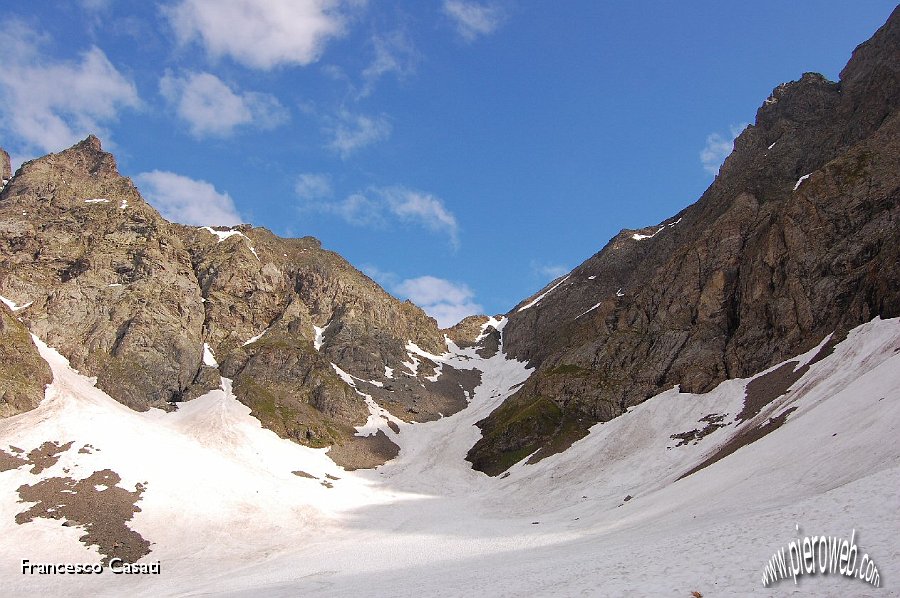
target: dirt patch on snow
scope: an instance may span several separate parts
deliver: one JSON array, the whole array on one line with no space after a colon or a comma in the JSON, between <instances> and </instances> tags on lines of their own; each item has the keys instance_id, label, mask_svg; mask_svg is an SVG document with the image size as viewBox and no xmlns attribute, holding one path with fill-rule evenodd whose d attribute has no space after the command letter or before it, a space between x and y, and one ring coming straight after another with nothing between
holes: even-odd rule
<instances>
[{"instance_id":1,"label":"dirt patch on snow","mask_svg":"<svg viewBox=\"0 0 900 598\"><path fill-rule=\"evenodd\" d=\"M674 446L678 447L683 446L692 442L695 444L716 430L728 425L723 422L725 415L713 414L709 414L700 419L698 423L706 423L705 427L696 429L686 432L671 435L669 438L680 441Z\"/></svg>"},{"instance_id":2,"label":"dirt patch on snow","mask_svg":"<svg viewBox=\"0 0 900 598\"><path fill-rule=\"evenodd\" d=\"M133 492L117 486L121 479L115 472L108 469L94 472L91 476L80 480L66 477L54 477L42 480L32 485L22 485L17 489L22 502L36 503L27 510L16 515L17 524L24 524L39 518L63 520L63 525L82 527L86 533L78 539L88 546L97 546L105 565L113 558L120 558L127 563L133 563L150 552L150 543L125 524L141 509L136 505L145 489L145 484L138 483Z\"/></svg>"},{"instance_id":3,"label":"dirt patch on snow","mask_svg":"<svg viewBox=\"0 0 900 598\"><path fill-rule=\"evenodd\" d=\"M735 421L739 424L753 419L767 406L780 397L786 394L791 386L802 378L812 365L831 355L837 345L847 335L836 333L826 342L809 362L799 367L799 361L787 362L775 369L750 381L746 387L744 404L741 412L736 416ZM766 422L741 431L700 463L679 477L681 479L699 471L735 452L742 447L757 441L780 427L796 408L791 407L770 418ZM696 431L674 435L673 439L686 437ZM677 446L687 443L690 439L684 439ZM721 426L725 424L715 424Z\"/></svg>"},{"instance_id":4,"label":"dirt patch on snow","mask_svg":"<svg viewBox=\"0 0 900 598\"><path fill-rule=\"evenodd\" d=\"M23 457L24 450L10 446L11 454L0 449L0 471L16 469L25 465L32 465L31 474L38 474L51 467L57 463L61 454L67 451L72 446L73 442L62 444L56 442L48 441L31 451Z\"/></svg>"}]
</instances>

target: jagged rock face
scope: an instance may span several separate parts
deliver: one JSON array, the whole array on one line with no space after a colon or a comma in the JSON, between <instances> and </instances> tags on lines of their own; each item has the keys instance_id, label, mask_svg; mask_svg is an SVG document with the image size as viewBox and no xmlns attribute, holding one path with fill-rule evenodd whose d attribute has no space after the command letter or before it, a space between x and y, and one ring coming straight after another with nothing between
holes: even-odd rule
<instances>
[{"instance_id":1,"label":"jagged rock face","mask_svg":"<svg viewBox=\"0 0 900 598\"><path fill-rule=\"evenodd\" d=\"M481 333L483 325L489 321L488 316L477 315L466 317L454 326L445 330L445 334L460 347L468 346L474 344Z\"/></svg>"},{"instance_id":2,"label":"jagged rock face","mask_svg":"<svg viewBox=\"0 0 900 598\"><path fill-rule=\"evenodd\" d=\"M145 203L129 180L119 176L113 156L102 151L98 139L91 137L68 150L26 163L0 194L0 293L17 301L33 303L24 314L29 329L69 358L73 366L97 377L99 386L121 402L136 409L164 406L181 395L191 384L200 366L203 317L199 288L189 258L171 225Z\"/></svg>"},{"instance_id":3,"label":"jagged rock face","mask_svg":"<svg viewBox=\"0 0 900 598\"><path fill-rule=\"evenodd\" d=\"M4 305L0 305L0 418L7 417L30 410L37 406L44 397L45 385L52 383L52 374L48 365L40 356L25 326L15 318L13 313Z\"/></svg>"},{"instance_id":4,"label":"jagged rock face","mask_svg":"<svg viewBox=\"0 0 900 598\"><path fill-rule=\"evenodd\" d=\"M533 306L530 299L513 309L503 333L505 350L540 367L520 391L480 423L484 436L468 455L476 468L495 474L537 450L533 461L563 449L586 433L589 425L615 417L630 407L678 383L684 391L706 392L726 378L747 376L810 348L831 332L847 329L872 318L900 316L900 36L900 8L873 39L857 48L837 84L813 73L777 88L758 111L756 122L739 136L717 179L697 203L653 228L621 232L601 251L573 271Z\"/></svg>"},{"instance_id":5,"label":"jagged rock face","mask_svg":"<svg viewBox=\"0 0 900 598\"><path fill-rule=\"evenodd\" d=\"M332 363L349 373L400 418L424 421L463 408L469 381L449 375L433 381L434 363L408 372L401 364L412 360L406 344L411 341L424 351L441 354L446 346L435 321L409 302L399 302L335 253L323 250L315 238L281 239L267 230L246 225L230 229L195 228L169 223L144 201L129 179L119 175L113 156L101 150L99 139L91 137L68 150L26 163L0 193L0 294L20 304L32 302L21 314L28 329L59 350L83 373L96 376L99 388L134 409L171 408L220 385L219 371L233 379L235 393L265 425L283 436L313 446L344 444L349 466L392 454L387 438L367 443L354 437L354 426L365 422L369 413L361 394L340 379ZM33 406L40 398L30 386L16 403ZM209 346L220 366L204 365L204 344ZM35 376L36 387L43 391L41 376Z\"/></svg>"}]
</instances>

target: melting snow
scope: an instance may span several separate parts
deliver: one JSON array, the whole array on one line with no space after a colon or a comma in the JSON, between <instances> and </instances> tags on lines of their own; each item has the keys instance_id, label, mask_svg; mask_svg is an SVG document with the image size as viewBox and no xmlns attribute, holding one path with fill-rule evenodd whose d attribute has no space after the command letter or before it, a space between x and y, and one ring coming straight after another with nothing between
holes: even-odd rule
<instances>
[{"instance_id":1,"label":"melting snow","mask_svg":"<svg viewBox=\"0 0 900 598\"><path fill-rule=\"evenodd\" d=\"M401 447L398 457L375 471L345 471L329 460L325 449L305 448L265 430L233 396L230 379L223 379L222 388L180 405L178 411L137 413L109 398L36 338L41 355L52 365L54 381L38 409L0 421L0 446L36 447L48 440L88 443L102 450L88 455L71 449L39 477L23 468L0 472L0 561L14 563L33 554L35 562L98 562L98 554L77 541L84 531L49 519L18 526L18 487L69 470L75 479L108 467L122 476L121 488L147 483L130 527L153 544L145 562L162 561L163 576L68 576L65 593L103 596L200 595L269 596L379 594L456 595L689 595L693 592L732 595L853 595L867 592L863 582L816 575L803 580L799 590L787 579L766 590L759 582L766 559L794 538L822 534L848 537L855 528L860 554L868 553L885 580L900 579L900 562L895 557L900 525L896 491L900 484L900 445L896 441L900 404L900 320L875 320L852 331L830 356L814 364L801 380L747 423L733 421L743 407L748 379L729 380L706 394L682 393L675 387L629 410L627 415L592 427L589 434L564 452L530 465L519 462L506 477L491 478L472 470L464 456L482 434L474 424L492 412L529 377L529 368L501 353L483 360L472 347L441 356L443 363L484 372L468 407L452 416L424 424L397 423L402 433L390 437ZM782 427L690 476L679 478L742 431L765 423L794 407ZM0 574L7 595L57 595L62 581L56 576L25 576L10 567ZM728 424L697 442L678 446L671 436L699 428L709 414L720 414ZM368 401L372 434L386 424L382 413ZM320 482L339 477L329 489Z\"/></svg>"},{"instance_id":2,"label":"melting snow","mask_svg":"<svg viewBox=\"0 0 900 598\"><path fill-rule=\"evenodd\" d=\"M233 236L239 236L246 240L249 248L258 261L261 261L254 247L250 243L250 239L240 231L233 230L221 231L216 230L209 226L204 226L200 229L205 230L218 237L218 241L219 243Z\"/></svg>"},{"instance_id":3,"label":"melting snow","mask_svg":"<svg viewBox=\"0 0 900 598\"><path fill-rule=\"evenodd\" d=\"M386 364L384 367L384 376L389 379L393 379L393 368L388 367Z\"/></svg>"},{"instance_id":4,"label":"melting snow","mask_svg":"<svg viewBox=\"0 0 900 598\"><path fill-rule=\"evenodd\" d=\"M233 230L222 231L216 230L209 226L205 226L200 228L209 232L214 235L218 238L218 242L221 242L233 236L239 236L247 238L244 234L239 231Z\"/></svg>"},{"instance_id":5,"label":"melting snow","mask_svg":"<svg viewBox=\"0 0 900 598\"><path fill-rule=\"evenodd\" d=\"M649 239L654 237L666 227L662 226L657 231L650 235L641 234L637 233L633 234L631 238L638 241Z\"/></svg>"},{"instance_id":6,"label":"melting snow","mask_svg":"<svg viewBox=\"0 0 900 598\"><path fill-rule=\"evenodd\" d=\"M803 182L804 181L809 178L809 177L811 173L802 176L798 179L793 188L795 192Z\"/></svg>"},{"instance_id":7,"label":"melting snow","mask_svg":"<svg viewBox=\"0 0 900 598\"><path fill-rule=\"evenodd\" d=\"M257 335L249 339L242 344L242 346L246 346L256 342L257 341L269 331L269 328L267 328Z\"/></svg>"},{"instance_id":8,"label":"melting snow","mask_svg":"<svg viewBox=\"0 0 900 598\"><path fill-rule=\"evenodd\" d=\"M543 298L566 281L570 277L567 275L559 281L546 291L538 296L527 304L521 307L517 311L517 313L528 309L539 303Z\"/></svg>"},{"instance_id":9,"label":"melting snow","mask_svg":"<svg viewBox=\"0 0 900 598\"><path fill-rule=\"evenodd\" d=\"M341 379L347 384L352 387L356 388L354 380L352 376L333 363L331 363L332 367Z\"/></svg>"},{"instance_id":10,"label":"melting snow","mask_svg":"<svg viewBox=\"0 0 900 598\"><path fill-rule=\"evenodd\" d=\"M16 311L22 310L32 305L32 301L27 302L26 304L20 305L17 304L13 301L5 297L0 296L0 301L7 305L11 311L15 312Z\"/></svg>"},{"instance_id":11,"label":"melting snow","mask_svg":"<svg viewBox=\"0 0 900 598\"><path fill-rule=\"evenodd\" d=\"M213 367L218 367L218 364L215 359L212 351L208 344L204 342L203 351L203 363L208 366Z\"/></svg>"},{"instance_id":12,"label":"melting snow","mask_svg":"<svg viewBox=\"0 0 900 598\"><path fill-rule=\"evenodd\" d=\"M599 307L602 303L603 302L598 302L575 318L576 319L577 319L583 316Z\"/></svg>"},{"instance_id":13,"label":"melting snow","mask_svg":"<svg viewBox=\"0 0 900 598\"><path fill-rule=\"evenodd\" d=\"M324 333L328 326L327 323L324 328L316 327L318 326L313 325L314 333L314 347L316 351L320 350L324 342Z\"/></svg>"}]
</instances>

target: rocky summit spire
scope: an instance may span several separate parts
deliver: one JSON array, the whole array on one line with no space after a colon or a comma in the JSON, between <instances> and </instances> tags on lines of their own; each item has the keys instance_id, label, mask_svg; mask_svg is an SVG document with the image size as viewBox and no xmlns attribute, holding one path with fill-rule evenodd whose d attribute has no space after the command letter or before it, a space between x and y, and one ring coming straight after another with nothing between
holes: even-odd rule
<instances>
[{"instance_id":1,"label":"rocky summit spire","mask_svg":"<svg viewBox=\"0 0 900 598\"><path fill-rule=\"evenodd\" d=\"M4 184L12 177L10 157L8 153L2 148L0 148L0 185Z\"/></svg>"}]
</instances>

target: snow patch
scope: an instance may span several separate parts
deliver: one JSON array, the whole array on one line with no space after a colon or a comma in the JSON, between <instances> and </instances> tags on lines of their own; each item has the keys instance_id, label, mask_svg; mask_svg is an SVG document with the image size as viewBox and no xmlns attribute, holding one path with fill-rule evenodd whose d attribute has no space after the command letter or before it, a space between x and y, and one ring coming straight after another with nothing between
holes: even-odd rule
<instances>
[{"instance_id":1,"label":"snow patch","mask_svg":"<svg viewBox=\"0 0 900 598\"><path fill-rule=\"evenodd\" d=\"M207 343L204 343L203 350L203 363L207 366L214 367L218 367L218 364L211 349Z\"/></svg>"},{"instance_id":2,"label":"snow patch","mask_svg":"<svg viewBox=\"0 0 900 598\"><path fill-rule=\"evenodd\" d=\"M658 228L657 231L650 235L636 233L631 236L632 239L638 241L649 239L655 237L657 234L665 229L665 226Z\"/></svg>"},{"instance_id":3,"label":"snow patch","mask_svg":"<svg viewBox=\"0 0 900 598\"><path fill-rule=\"evenodd\" d=\"M524 311L538 304L543 298L554 290L566 281L570 277L567 275L559 281L546 291L527 304L521 307L517 311L517 313Z\"/></svg>"},{"instance_id":4,"label":"snow patch","mask_svg":"<svg viewBox=\"0 0 900 598\"><path fill-rule=\"evenodd\" d=\"M384 376L389 379L393 379L393 374L394 370L386 365L384 367Z\"/></svg>"},{"instance_id":5,"label":"snow patch","mask_svg":"<svg viewBox=\"0 0 900 598\"><path fill-rule=\"evenodd\" d=\"M577 319L589 313L599 307L602 303L603 302L599 302L594 305L585 311L580 314L574 319Z\"/></svg>"},{"instance_id":6,"label":"snow patch","mask_svg":"<svg viewBox=\"0 0 900 598\"><path fill-rule=\"evenodd\" d=\"M802 176L798 179L793 188L793 191L796 191L805 180L808 179L811 173Z\"/></svg>"},{"instance_id":7,"label":"snow patch","mask_svg":"<svg viewBox=\"0 0 900 598\"><path fill-rule=\"evenodd\" d=\"M326 323L326 326L323 328L313 325L314 333L314 347L316 351L319 351L323 345L324 341L324 333L328 326Z\"/></svg>"},{"instance_id":8,"label":"snow patch","mask_svg":"<svg viewBox=\"0 0 900 598\"><path fill-rule=\"evenodd\" d=\"M219 243L233 236L239 236L246 240L250 250L259 262L261 261L254 247L250 244L251 242L249 238L240 231L232 230L220 231L216 230L209 226L202 226L201 229L209 232L217 237Z\"/></svg>"},{"instance_id":9,"label":"snow patch","mask_svg":"<svg viewBox=\"0 0 900 598\"><path fill-rule=\"evenodd\" d=\"M101 203L110 203L110 200L105 198L91 198L93 199L88 199L84 200L84 203L92 204Z\"/></svg>"},{"instance_id":10,"label":"snow patch","mask_svg":"<svg viewBox=\"0 0 900 598\"><path fill-rule=\"evenodd\" d=\"M27 308L33 304L32 300L22 305L18 305L13 301L5 297L0 296L0 300L13 312L19 311Z\"/></svg>"},{"instance_id":11,"label":"snow patch","mask_svg":"<svg viewBox=\"0 0 900 598\"><path fill-rule=\"evenodd\" d=\"M252 337L243 343L242 346L246 346L256 342L257 341L265 335L270 329L271 328L267 328L257 335L253 337Z\"/></svg>"}]
</instances>

